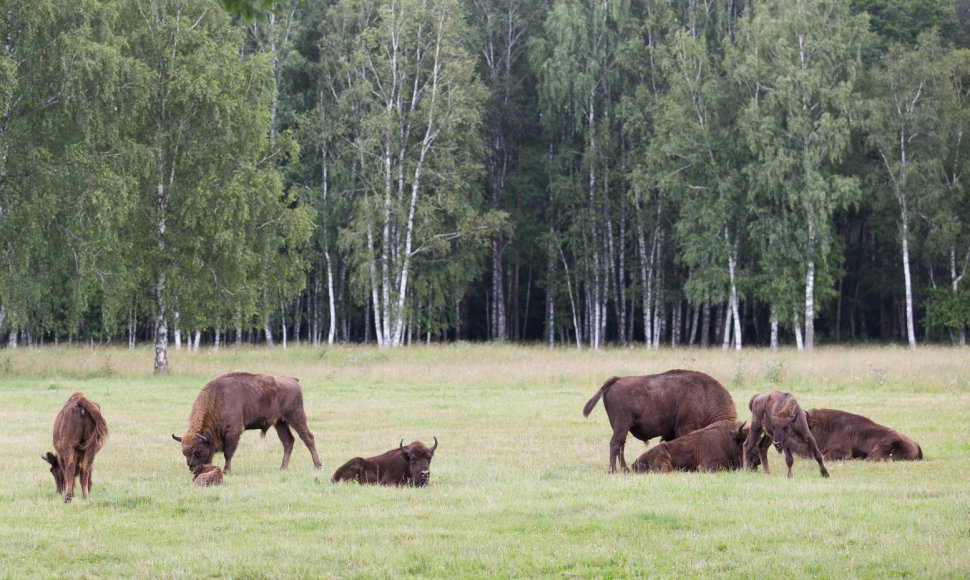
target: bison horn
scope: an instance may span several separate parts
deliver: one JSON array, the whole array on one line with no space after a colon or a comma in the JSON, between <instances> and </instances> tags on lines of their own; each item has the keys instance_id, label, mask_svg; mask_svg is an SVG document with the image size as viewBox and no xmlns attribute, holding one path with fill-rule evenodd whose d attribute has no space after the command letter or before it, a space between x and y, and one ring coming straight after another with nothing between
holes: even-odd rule
<instances>
[{"instance_id":1,"label":"bison horn","mask_svg":"<svg viewBox=\"0 0 970 580\"><path fill-rule=\"evenodd\" d=\"M741 434L744 427L747 423L747 420L746 420L739 426L738 431L738 433Z\"/></svg>"},{"instance_id":2,"label":"bison horn","mask_svg":"<svg viewBox=\"0 0 970 580\"><path fill-rule=\"evenodd\" d=\"M40 455L40 456L42 460L43 460L47 463L51 463L50 462L47 456L43 454Z\"/></svg>"},{"instance_id":3,"label":"bison horn","mask_svg":"<svg viewBox=\"0 0 970 580\"><path fill-rule=\"evenodd\" d=\"M434 437L434 444L431 448L430 451L432 455L435 451L438 445L438 443L436 437Z\"/></svg>"},{"instance_id":4,"label":"bison horn","mask_svg":"<svg viewBox=\"0 0 970 580\"><path fill-rule=\"evenodd\" d=\"M172 434L172 438L177 441L180 442L182 441L182 438L177 436L174 434Z\"/></svg>"},{"instance_id":5,"label":"bison horn","mask_svg":"<svg viewBox=\"0 0 970 580\"><path fill-rule=\"evenodd\" d=\"M197 437L201 439L206 443L209 443L209 439L205 436L201 434L197 433L196 436Z\"/></svg>"}]
</instances>

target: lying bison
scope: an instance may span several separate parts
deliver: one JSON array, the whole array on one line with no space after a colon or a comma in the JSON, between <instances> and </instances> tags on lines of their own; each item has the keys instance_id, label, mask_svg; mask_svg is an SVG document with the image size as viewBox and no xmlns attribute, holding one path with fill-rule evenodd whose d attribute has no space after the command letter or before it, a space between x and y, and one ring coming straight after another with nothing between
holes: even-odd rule
<instances>
[{"instance_id":1,"label":"lying bison","mask_svg":"<svg viewBox=\"0 0 970 580\"><path fill-rule=\"evenodd\" d=\"M610 473L615 473L617 457L623 470L628 471L624 456L624 448L628 432L645 442L654 437L660 437L662 441L670 441L713 423L724 420L734 421L737 417L734 403L726 389L717 381L704 373L686 370L671 370L664 373L644 376L614 377L608 379L586 404L582 412L587 418L601 396L613 431L610 443Z\"/></svg>"},{"instance_id":2,"label":"lying bison","mask_svg":"<svg viewBox=\"0 0 970 580\"><path fill-rule=\"evenodd\" d=\"M632 464L633 472L711 471L736 470L742 467L742 454L743 444L748 433L747 422L724 420L695 431L671 441L662 442L645 452Z\"/></svg>"},{"instance_id":3,"label":"lying bison","mask_svg":"<svg viewBox=\"0 0 970 580\"><path fill-rule=\"evenodd\" d=\"M879 424L864 416L833 409L811 409L806 412L809 427L824 458L836 460L853 459L865 459L874 461L891 460L922 460L923 456L921 447L911 439L895 430ZM811 457L811 449L800 442L793 442L792 451L801 456Z\"/></svg>"},{"instance_id":4,"label":"lying bison","mask_svg":"<svg viewBox=\"0 0 970 580\"><path fill-rule=\"evenodd\" d=\"M211 463L215 452L223 452L225 459L224 473L231 472L231 460L244 430L260 429L263 436L270 427L275 427L284 449L281 470L287 469L295 439L290 430L291 425L309 449L315 466L319 468L321 464L315 446L314 437L308 427L303 405L302 391L297 378L240 372L233 372L216 377L204 385L194 402L190 416L188 429L182 437L171 436L180 442L190 471L194 471L199 466Z\"/></svg>"},{"instance_id":5,"label":"lying bison","mask_svg":"<svg viewBox=\"0 0 970 580\"><path fill-rule=\"evenodd\" d=\"M93 465L95 456L102 447L108 435L108 427L97 403L85 398L81 392L74 392L56 416L53 431L53 444L56 454L49 452L41 456L50 466L50 470L55 480L57 491L65 494L65 502L70 502L74 496L75 479L79 477L82 497L86 499L91 490Z\"/></svg>"},{"instance_id":6,"label":"lying bison","mask_svg":"<svg viewBox=\"0 0 970 580\"><path fill-rule=\"evenodd\" d=\"M223 482L223 472L218 466L210 464L205 464L197 467L192 472L194 477L193 482L196 486L204 487L221 485Z\"/></svg>"},{"instance_id":7,"label":"lying bison","mask_svg":"<svg viewBox=\"0 0 970 580\"><path fill-rule=\"evenodd\" d=\"M790 392L770 391L755 394L748 403L752 413L751 426L744 445L744 461L747 468L755 470L759 461L763 465L764 473L770 473L767 457L767 445L762 443L762 438L769 437L779 453L784 452L787 466L787 477L792 478L793 452L794 445L800 444L805 446L818 463L822 477L830 477L816 441L809 428L805 412Z\"/></svg>"},{"instance_id":8,"label":"lying bison","mask_svg":"<svg viewBox=\"0 0 970 580\"><path fill-rule=\"evenodd\" d=\"M368 458L356 457L348 461L336 470L332 478L332 482L349 481L356 481L360 483L403 486L411 482L418 487L427 485L430 475L430 463L438 444L435 436L433 446L429 448L420 441L416 441L405 447L402 439L398 448L389 450L380 455Z\"/></svg>"}]
</instances>

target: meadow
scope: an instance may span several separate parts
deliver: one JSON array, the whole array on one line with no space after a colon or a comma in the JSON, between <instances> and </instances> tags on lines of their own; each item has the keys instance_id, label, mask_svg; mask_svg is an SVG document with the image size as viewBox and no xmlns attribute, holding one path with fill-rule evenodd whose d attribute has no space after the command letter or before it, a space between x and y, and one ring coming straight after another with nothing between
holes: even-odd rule
<instances>
[{"instance_id":1,"label":"meadow","mask_svg":"<svg viewBox=\"0 0 970 580\"><path fill-rule=\"evenodd\" d=\"M657 578L750 576L955 578L970 576L970 349L889 347L817 348L815 352L608 348L596 352L519 346L456 344L384 350L350 346L170 351L171 375L153 376L150 349L57 347L0 351L0 573L3 577L264 578L430 577ZM823 480L813 460L796 458L793 479L786 479L783 456L770 451L771 473L607 474L609 425L601 402L586 420L581 408L608 376L659 373L672 367L708 372L729 388L742 419L750 416L746 404L753 393L773 389L792 391L804 408L827 407L862 413L920 442L927 460L912 463L826 462L832 477ZM324 466L315 471L307 448L297 439L288 472L278 471L283 449L272 429L263 440L257 431L245 432L223 487L196 488L172 433L183 434L194 397L208 378L237 369L299 376L310 425ZM111 436L96 460L92 496L65 505L40 455L51 448L51 428L57 411L75 390L100 403ZM389 488L330 483L333 470L354 455L372 455L419 438L429 444L435 435L439 441L427 488ZM625 448L631 463L646 447L631 437Z\"/></svg>"}]
</instances>

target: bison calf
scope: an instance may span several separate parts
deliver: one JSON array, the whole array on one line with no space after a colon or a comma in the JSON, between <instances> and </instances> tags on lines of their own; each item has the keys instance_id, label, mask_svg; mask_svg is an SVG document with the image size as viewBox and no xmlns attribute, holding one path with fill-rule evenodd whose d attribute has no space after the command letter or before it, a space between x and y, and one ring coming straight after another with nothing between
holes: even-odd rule
<instances>
[{"instance_id":1,"label":"bison calf","mask_svg":"<svg viewBox=\"0 0 970 580\"><path fill-rule=\"evenodd\" d=\"M633 472L712 471L740 469L742 465L742 447L748 432L747 422L725 420L713 424L671 441L662 442L645 452L632 464Z\"/></svg>"},{"instance_id":2,"label":"bison calf","mask_svg":"<svg viewBox=\"0 0 970 580\"><path fill-rule=\"evenodd\" d=\"M202 487L221 485L223 482L223 472L218 466L210 464L206 464L196 467L193 471L195 485Z\"/></svg>"},{"instance_id":3,"label":"bison calf","mask_svg":"<svg viewBox=\"0 0 970 580\"><path fill-rule=\"evenodd\" d=\"M745 466L754 470L760 460L766 474L770 472L766 455L767 445L761 445L763 437L770 437L779 453L784 452L787 466L787 477L792 478L793 453L793 444L800 443L810 450L817 462L823 477L829 476L816 440L809 428L805 412L790 392L771 391L755 394L748 403L752 414L750 429L744 445L744 458Z\"/></svg>"},{"instance_id":4,"label":"bison calf","mask_svg":"<svg viewBox=\"0 0 970 580\"><path fill-rule=\"evenodd\" d=\"M624 456L624 448L628 432L644 442L654 437L660 437L662 441L670 441L719 421L737 419L735 406L729 393L717 380L701 372L682 370L671 370L664 373L644 376L613 377L606 381L586 404L582 412L587 418L601 396L613 431L610 443L609 473L615 473L617 458L623 471L628 471Z\"/></svg>"},{"instance_id":5,"label":"bison calf","mask_svg":"<svg viewBox=\"0 0 970 580\"><path fill-rule=\"evenodd\" d=\"M65 502L70 502L74 496L75 479L80 478L81 491L82 497L86 499L91 490L93 465L95 457L109 434L106 422L97 403L85 398L81 392L74 392L56 416L53 431L53 444L56 454L50 452L41 456L50 466L50 470L55 480L57 491L65 494Z\"/></svg>"},{"instance_id":6,"label":"bison calf","mask_svg":"<svg viewBox=\"0 0 970 580\"><path fill-rule=\"evenodd\" d=\"M398 485L405 485L410 482L419 487L427 484L430 476L430 463L438 444L435 436L433 446L429 448L418 440L405 447L402 438L399 448L389 450L380 455L368 458L356 457L348 461L336 470L332 478L332 482L349 481L356 481L363 484Z\"/></svg>"},{"instance_id":7,"label":"bison calf","mask_svg":"<svg viewBox=\"0 0 970 580\"><path fill-rule=\"evenodd\" d=\"M865 459L874 461L891 460L923 460L922 448L908 437L891 428L876 423L867 417L835 409L811 409L806 412L809 428L816 440L823 457L836 460L853 459ZM801 456L810 456L811 449L800 442L793 442L792 451Z\"/></svg>"}]
</instances>

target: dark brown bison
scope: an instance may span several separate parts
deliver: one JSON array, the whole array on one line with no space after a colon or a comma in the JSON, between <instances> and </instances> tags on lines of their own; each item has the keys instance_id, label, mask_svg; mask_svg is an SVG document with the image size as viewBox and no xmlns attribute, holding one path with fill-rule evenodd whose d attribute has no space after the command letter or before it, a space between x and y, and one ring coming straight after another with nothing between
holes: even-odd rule
<instances>
[{"instance_id":1,"label":"dark brown bison","mask_svg":"<svg viewBox=\"0 0 970 580\"><path fill-rule=\"evenodd\" d=\"M778 391L770 391L756 394L749 400L749 407L752 413L750 429L744 445L744 461L747 468L756 469L758 462L762 464L765 473L770 473L767 457L767 444L761 440L769 436L778 453L784 452L788 470L787 477L792 478L793 445L800 443L810 450L817 462L823 477L829 476L816 440L809 428L805 412L791 393Z\"/></svg>"},{"instance_id":2,"label":"dark brown bison","mask_svg":"<svg viewBox=\"0 0 970 580\"><path fill-rule=\"evenodd\" d=\"M837 460L852 459L866 459L874 461L891 460L922 460L923 456L921 447L911 439L893 429L876 423L867 417L839 410L829 409L811 409L806 411L808 424L822 454L827 459ZM793 442L791 449L797 455L811 457L811 449L800 442Z\"/></svg>"},{"instance_id":3,"label":"dark brown bison","mask_svg":"<svg viewBox=\"0 0 970 580\"><path fill-rule=\"evenodd\" d=\"M70 502L74 496L75 481L79 476L82 497L86 499L91 490L93 465L96 454L102 447L108 435L108 427L97 403L85 398L81 392L74 392L56 416L53 431L53 444L56 454L49 452L41 456L50 466L50 470L55 480L57 491L65 494L65 502Z\"/></svg>"},{"instance_id":4,"label":"dark brown bison","mask_svg":"<svg viewBox=\"0 0 970 580\"><path fill-rule=\"evenodd\" d=\"M332 482L349 481L370 484L393 485L402 486L410 482L419 487L427 484L430 476L430 463L438 444L435 436L433 446L429 448L418 440L405 447L402 439L398 448L389 450L380 455L368 458L356 457L348 461L336 470L332 478Z\"/></svg>"},{"instance_id":5,"label":"dark brown bison","mask_svg":"<svg viewBox=\"0 0 970 580\"><path fill-rule=\"evenodd\" d=\"M662 442L645 452L633 463L632 468L634 472L710 471L735 470L742 468L742 454L743 444L748 433L747 422L724 420L700 429L671 441Z\"/></svg>"},{"instance_id":6,"label":"dark brown bison","mask_svg":"<svg viewBox=\"0 0 970 580\"><path fill-rule=\"evenodd\" d=\"M628 471L624 456L624 448L628 432L643 441L659 436L662 441L670 441L713 423L724 420L735 421L737 417L734 403L726 389L715 379L701 372L685 370L671 370L664 373L644 376L614 377L608 379L586 404L582 412L587 418L601 396L613 431L610 443L610 473L615 473L617 457L623 470Z\"/></svg>"},{"instance_id":7,"label":"dark brown bison","mask_svg":"<svg viewBox=\"0 0 970 580\"><path fill-rule=\"evenodd\" d=\"M218 466L210 464L197 466L192 472L194 477L193 481L195 485L202 487L221 485L223 482L223 475L222 471Z\"/></svg>"},{"instance_id":8,"label":"dark brown bison","mask_svg":"<svg viewBox=\"0 0 970 580\"><path fill-rule=\"evenodd\" d=\"M193 405L187 430L182 437L172 436L176 441L180 441L190 472L199 466L211 463L214 453L221 451L225 458L224 472L231 472L231 460L244 430L260 429L263 436L270 427L275 427L284 449L281 470L287 468L295 440L290 430L291 425L309 449L315 466L319 468L321 464L315 446L314 437L308 427L303 405L303 397L298 378L241 372L233 372L216 377L203 386Z\"/></svg>"}]
</instances>

